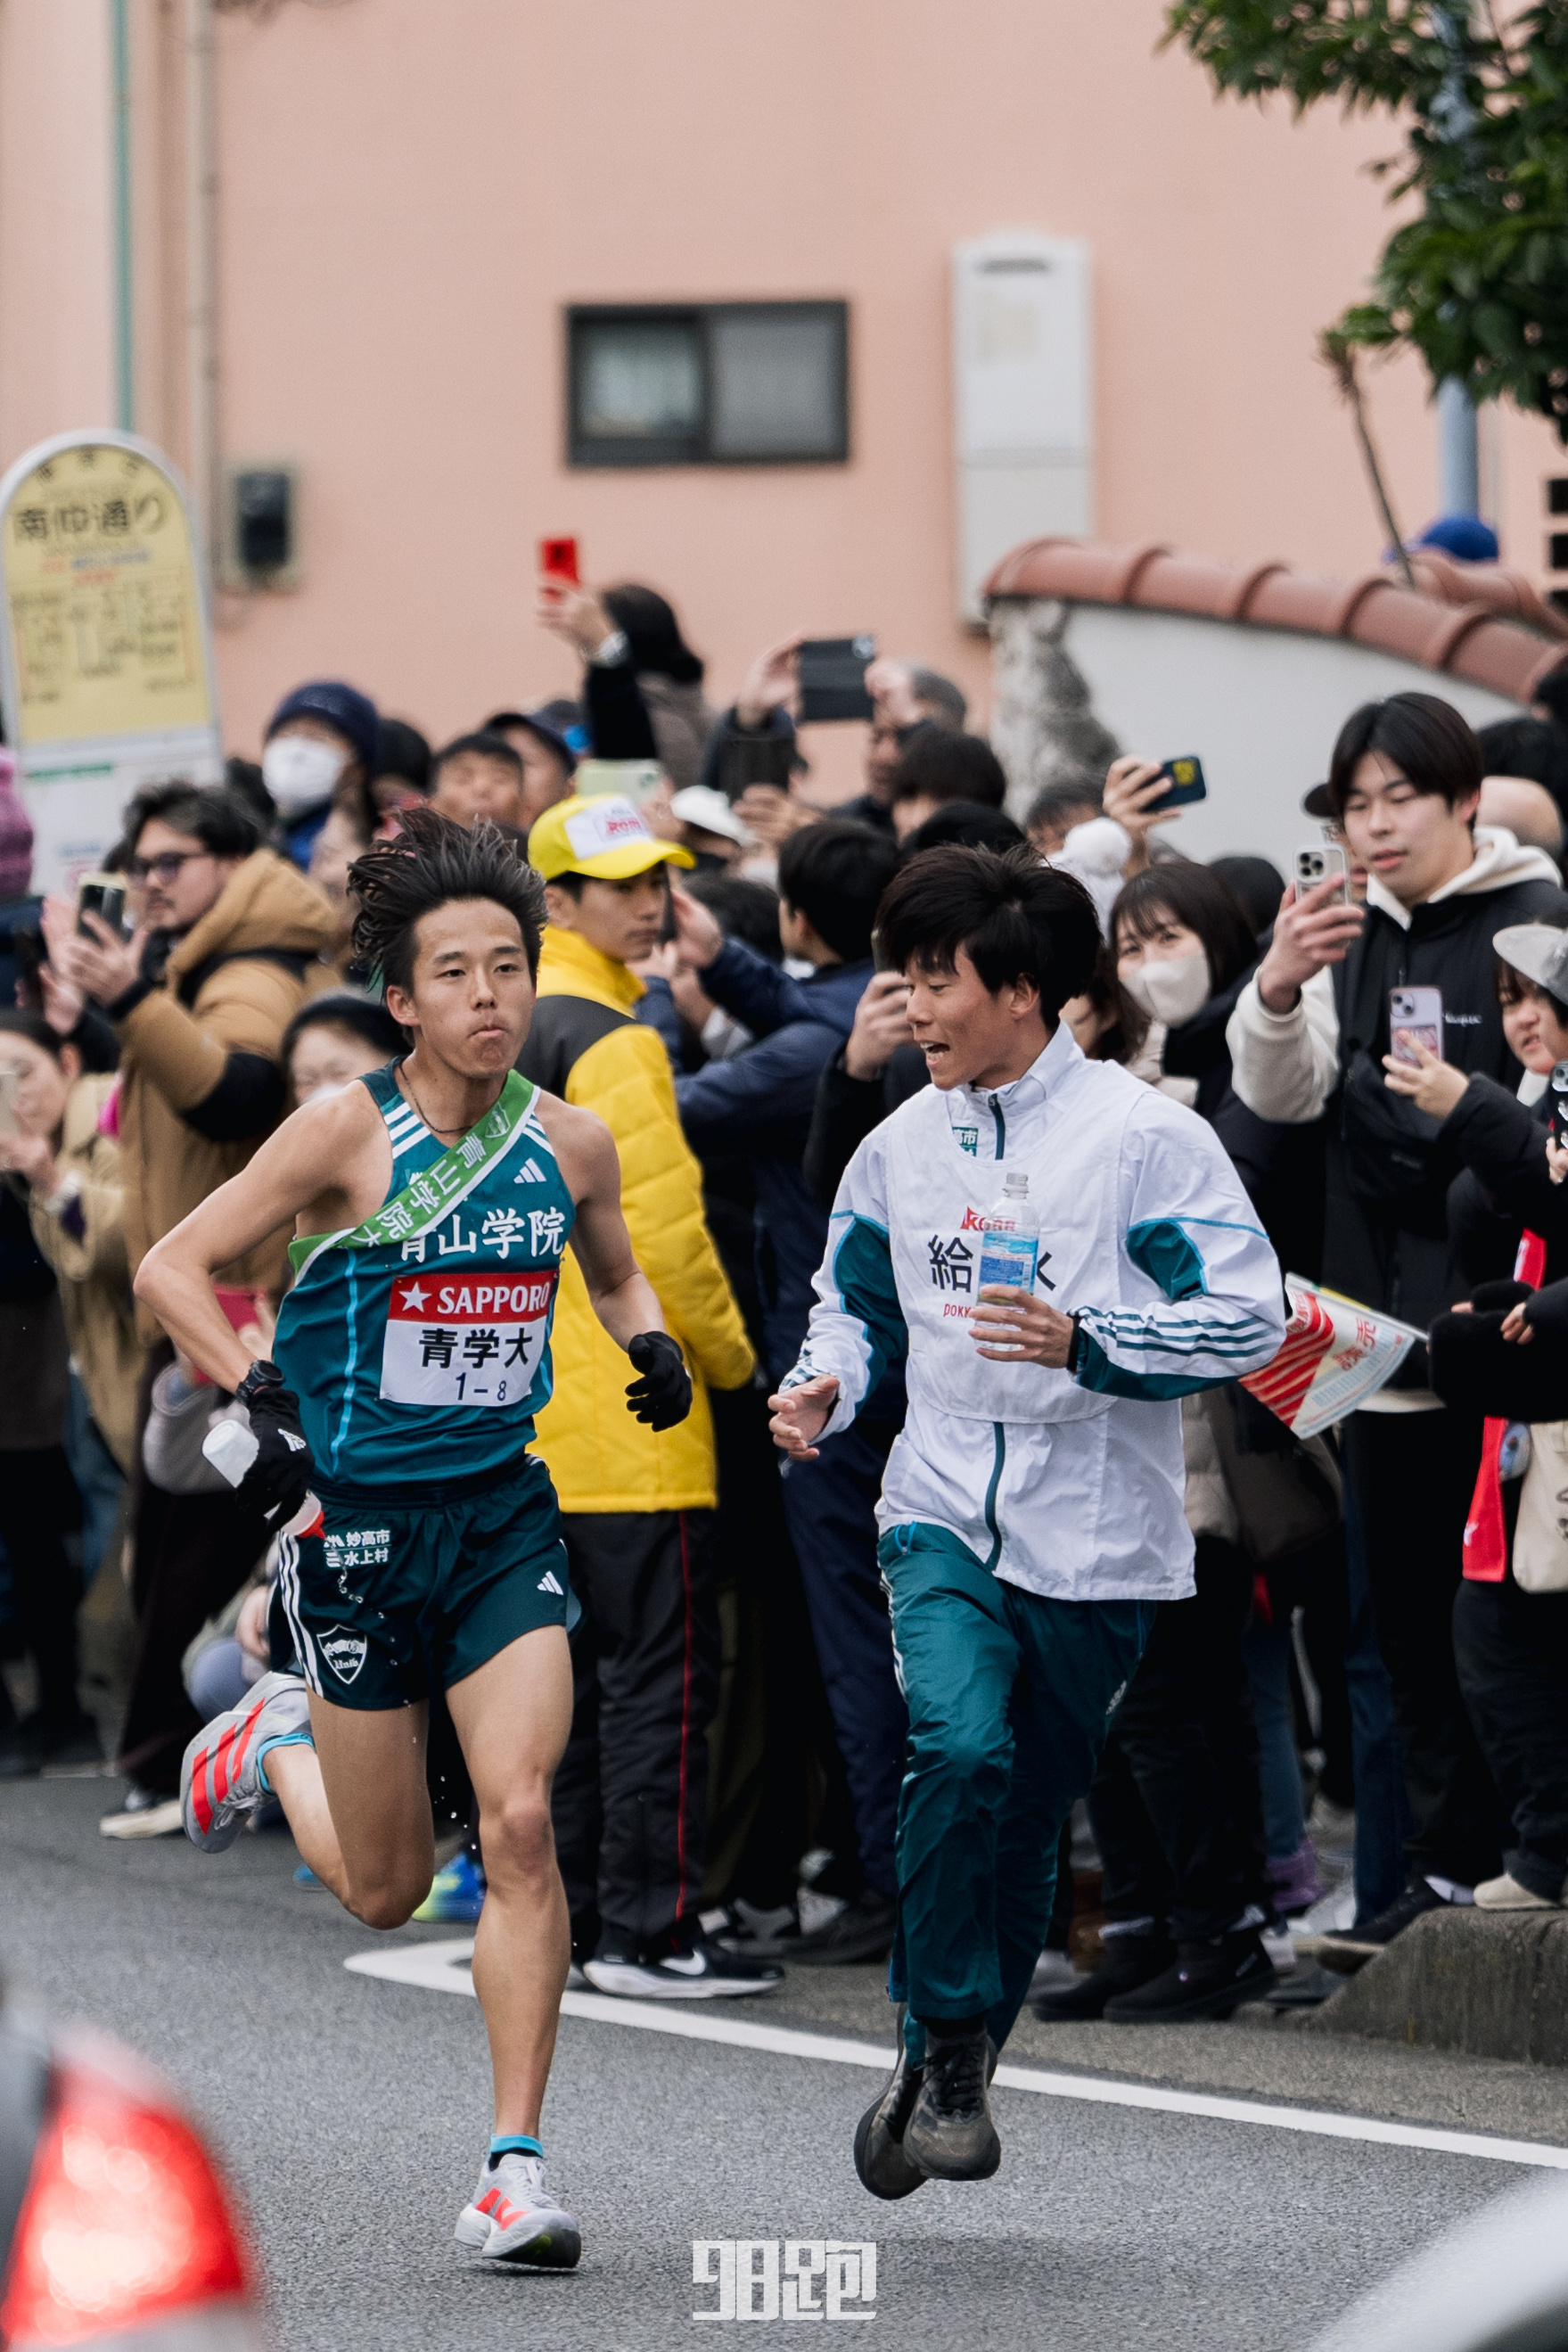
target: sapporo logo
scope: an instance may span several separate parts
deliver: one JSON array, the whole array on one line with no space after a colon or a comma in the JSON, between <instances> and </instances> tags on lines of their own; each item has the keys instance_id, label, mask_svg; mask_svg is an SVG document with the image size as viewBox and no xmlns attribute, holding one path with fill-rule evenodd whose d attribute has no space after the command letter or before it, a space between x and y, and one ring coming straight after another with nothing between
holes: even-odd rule
<instances>
[{"instance_id":1,"label":"sapporo logo","mask_svg":"<svg viewBox=\"0 0 1568 2352\"><path fill-rule=\"evenodd\" d=\"M868 2321L875 2318L876 2249L875 2242L769 2241L693 2241L693 2283L716 2291L716 2306L693 2312L693 2322L789 2321Z\"/></svg>"}]
</instances>

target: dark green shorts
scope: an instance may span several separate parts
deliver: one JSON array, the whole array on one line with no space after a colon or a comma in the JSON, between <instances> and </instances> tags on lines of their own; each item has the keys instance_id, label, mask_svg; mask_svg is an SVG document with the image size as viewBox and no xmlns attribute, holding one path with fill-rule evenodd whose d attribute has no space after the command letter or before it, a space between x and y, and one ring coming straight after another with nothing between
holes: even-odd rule
<instances>
[{"instance_id":1,"label":"dark green shorts","mask_svg":"<svg viewBox=\"0 0 1568 2352\"><path fill-rule=\"evenodd\" d=\"M323 1533L280 1539L277 1600L309 1689L337 1706L368 1712L399 1708L461 1681L520 1636L546 1624L570 1628L580 1612L571 1593L557 1498L544 1463L532 1455L498 1483L443 1488L387 1488L378 1494L322 1492Z\"/></svg>"}]
</instances>

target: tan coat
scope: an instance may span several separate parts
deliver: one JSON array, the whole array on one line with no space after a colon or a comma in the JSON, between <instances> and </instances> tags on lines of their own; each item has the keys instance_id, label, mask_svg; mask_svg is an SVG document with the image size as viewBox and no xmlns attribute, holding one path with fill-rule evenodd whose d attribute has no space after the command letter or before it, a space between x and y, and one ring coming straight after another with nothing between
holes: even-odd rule
<instances>
[{"instance_id":1,"label":"tan coat","mask_svg":"<svg viewBox=\"0 0 1568 2352\"><path fill-rule=\"evenodd\" d=\"M132 1275L152 1245L246 1163L277 1119L238 1140L213 1140L188 1119L220 1085L228 1055L238 1052L277 1063L283 1032L307 996L308 967L331 937L334 918L322 894L292 865L268 849L258 849L235 871L214 905L172 950L161 982L116 1023L122 1055L120 1108L127 1252ZM219 1285L281 1289L287 1233L281 1229L238 1262L216 1272ZM141 1328L150 1339L158 1328L143 1311ZM221 957L193 991L188 982Z\"/></svg>"},{"instance_id":2,"label":"tan coat","mask_svg":"<svg viewBox=\"0 0 1568 2352\"><path fill-rule=\"evenodd\" d=\"M57 1159L62 1182L51 1207L35 1191L28 1199L32 1228L39 1250L57 1275L68 1340L95 1421L120 1467L129 1474L132 1464L137 1391L144 1351L136 1329L123 1224L123 1198L119 1145L98 1131L98 1118L115 1081L108 1075L78 1078L68 1097Z\"/></svg>"}]
</instances>

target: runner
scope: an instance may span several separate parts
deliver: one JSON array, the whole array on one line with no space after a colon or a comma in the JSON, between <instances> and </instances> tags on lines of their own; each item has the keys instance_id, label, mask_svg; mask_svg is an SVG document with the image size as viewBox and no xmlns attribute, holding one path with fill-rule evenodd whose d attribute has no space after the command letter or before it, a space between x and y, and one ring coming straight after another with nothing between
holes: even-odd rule
<instances>
[{"instance_id":1,"label":"runner","mask_svg":"<svg viewBox=\"0 0 1568 2352\"><path fill-rule=\"evenodd\" d=\"M955 847L915 856L893 880L878 911L881 956L909 982L908 1020L934 1079L865 1139L841 1180L805 1348L773 1403L775 1440L796 1461L849 1424L891 1360L908 1347L908 1416L883 1477L879 1553L911 1729L895 1842L900 1911L888 1990L900 2007L900 2061L855 2135L856 2169L874 2195L903 2197L929 2178L985 2179L1001 2161L986 2089L1046 1937L1061 1824L1090 1783L1108 1720L1136 1666L1157 1602L1194 1591L1178 1398L1267 1364L1283 1339L1281 1273L1238 1179L1207 1124L1114 1065L1085 1061L1060 1009L1087 986L1100 944L1093 906L1081 885L1032 856ZM986 1280L984 1257L1005 1254L1024 1277L1018 1285Z\"/></svg>"},{"instance_id":2,"label":"runner","mask_svg":"<svg viewBox=\"0 0 1568 2352\"><path fill-rule=\"evenodd\" d=\"M598 1316L643 1376L626 1390L630 1411L659 1429L689 1411L691 1381L625 1234L614 1146L598 1118L544 1095L512 1069L532 1016L543 887L492 826L465 832L431 811L413 811L396 841L378 845L352 867L356 950L382 978L389 1011L415 1041L408 1057L308 1104L142 1263L137 1288L183 1349L246 1405L260 1450L238 1491L281 1536L280 1586L298 1668L264 1677L243 1706L206 1726L186 1754L182 1789L187 1833L208 1851L224 1850L267 1792L277 1794L306 1862L359 1919L382 1928L405 1922L431 1886L434 1840L423 1755L431 1680L443 1686L476 1795L489 1892L476 1933L473 1976L490 2036L496 2133L456 2241L492 2260L570 2269L580 2256L577 2222L547 2194L538 2126L569 1958L568 1918L550 1829L550 1788L572 1711L567 1628L575 1617L555 1496L545 1465L524 1452L550 1387L549 1325L564 1246L570 1240ZM211 1276L279 1226L293 1223L296 1282L281 1309L273 1361L252 1362L214 1299ZM300 1527L308 1491L321 1516Z\"/></svg>"}]
</instances>

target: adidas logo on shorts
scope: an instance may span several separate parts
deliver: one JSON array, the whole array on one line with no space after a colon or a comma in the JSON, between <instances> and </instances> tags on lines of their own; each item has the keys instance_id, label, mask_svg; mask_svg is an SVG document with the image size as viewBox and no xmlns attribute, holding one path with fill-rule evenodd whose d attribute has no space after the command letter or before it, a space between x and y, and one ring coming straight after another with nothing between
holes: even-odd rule
<instances>
[{"instance_id":1,"label":"adidas logo on shorts","mask_svg":"<svg viewBox=\"0 0 1568 2352\"><path fill-rule=\"evenodd\" d=\"M536 1588L541 1591L547 1591L564 1598L563 1588L551 1571L547 1571Z\"/></svg>"},{"instance_id":2,"label":"adidas logo on shorts","mask_svg":"<svg viewBox=\"0 0 1568 2352\"><path fill-rule=\"evenodd\" d=\"M545 1173L531 1156L524 1163L521 1169L514 1178L514 1183L526 1183L543 1182L547 1181Z\"/></svg>"}]
</instances>

